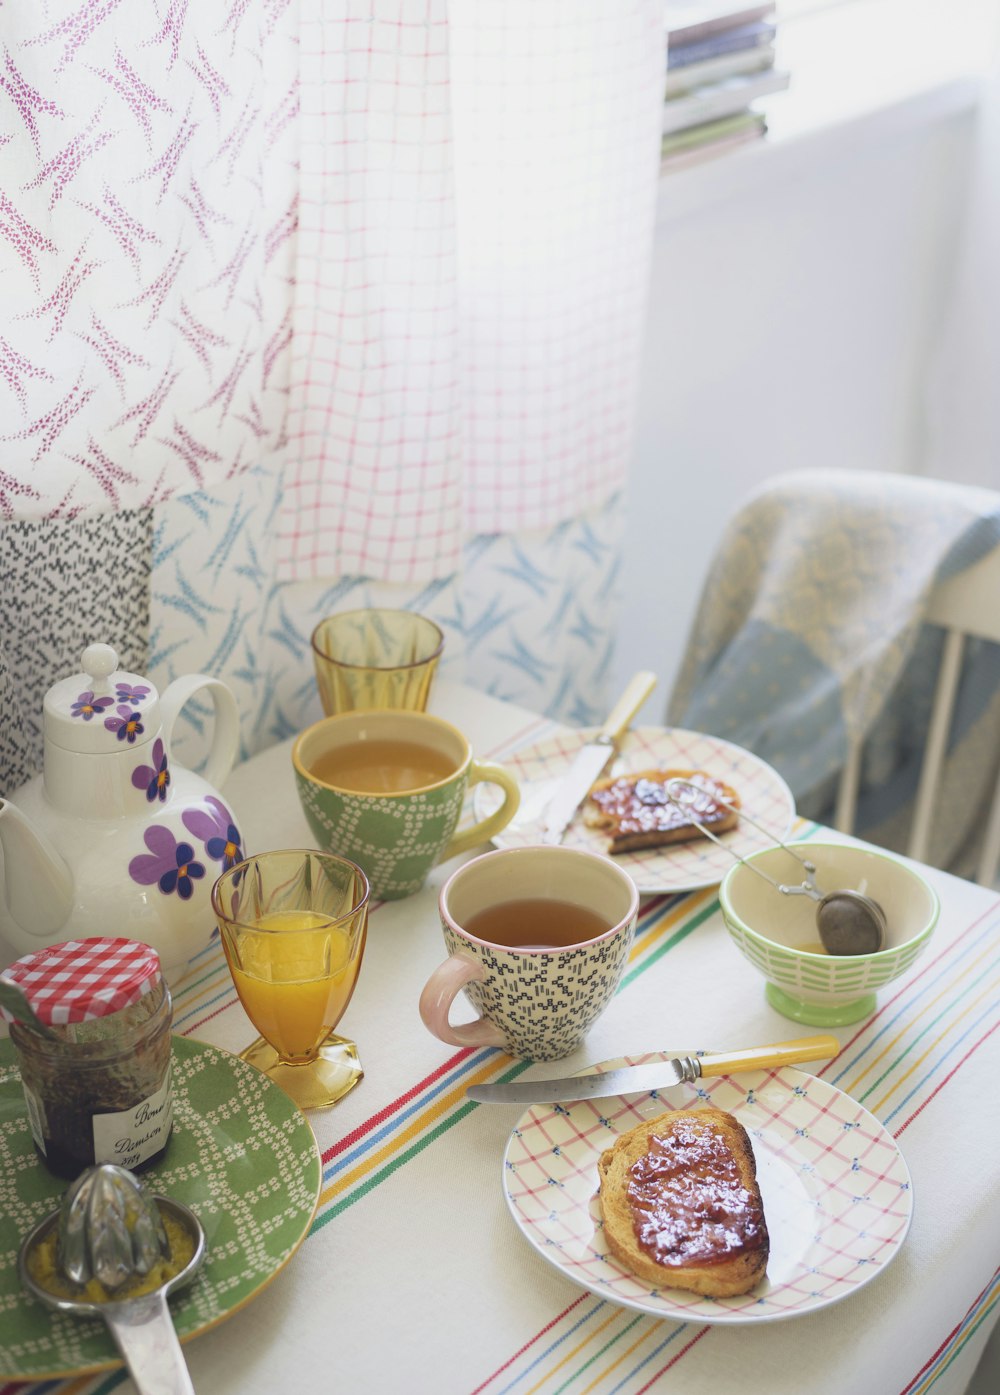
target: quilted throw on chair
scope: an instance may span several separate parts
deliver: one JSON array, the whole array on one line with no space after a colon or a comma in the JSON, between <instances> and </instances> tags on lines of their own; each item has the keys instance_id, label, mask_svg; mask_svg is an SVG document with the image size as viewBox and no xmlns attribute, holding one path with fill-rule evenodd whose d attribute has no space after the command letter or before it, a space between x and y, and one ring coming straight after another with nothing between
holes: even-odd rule
<instances>
[{"instance_id":1,"label":"quilted throw on chair","mask_svg":"<svg viewBox=\"0 0 1000 1395\"><path fill-rule=\"evenodd\" d=\"M674 725L711 732L748 748L776 767L790 784L800 814L830 822L838 779L851 739L866 739L854 832L884 846L903 851L919 776L943 632L920 621L933 584L963 570L1000 544L1000 494L906 476L870 472L805 470L777 477L751 498L726 529L704 590L667 715ZM995 784L1000 746L1000 647L984 642L968 642L927 861L968 874Z\"/></svg>"}]
</instances>

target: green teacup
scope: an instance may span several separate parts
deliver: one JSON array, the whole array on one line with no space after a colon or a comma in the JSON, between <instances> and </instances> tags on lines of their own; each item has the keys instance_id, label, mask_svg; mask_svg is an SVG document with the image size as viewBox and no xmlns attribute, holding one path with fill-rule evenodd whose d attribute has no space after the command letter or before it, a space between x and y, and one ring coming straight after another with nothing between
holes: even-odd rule
<instances>
[{"instance_id":1,"label":"green teacup","mask_svg":"<svg viewBox=\"0 0 1000 1395\"><path fill-rule=\"evenodd\" d=\"M292 754L298 793L313 834L320 848L346 857L363 867L377 899L399 899L420 890L433 866L490 839L512 820L521 799L516 781L501 765L475 760L466 737L449 722L422 712L387 710L342 713L320 720L297 737ZM497 784L504 793L503 803L493 814L455 835L467 789L480 782Z\"/></svg>"}]
</instances>

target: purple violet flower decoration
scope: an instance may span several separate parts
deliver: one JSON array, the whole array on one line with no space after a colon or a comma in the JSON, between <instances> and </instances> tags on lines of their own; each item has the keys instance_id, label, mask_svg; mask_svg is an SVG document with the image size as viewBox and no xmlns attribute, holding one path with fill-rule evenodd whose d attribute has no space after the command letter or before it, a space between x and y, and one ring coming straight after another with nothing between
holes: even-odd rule
<instances>
[{"instance_id":1,"label":"purple violet flower decoration","mask_svg":"<svg viewBox=\"0 0 1000 1395\"><path fill-rule=\"evenodd\" d=\"M145 732L140 719L141 715L138 711L133 711L128 705L120 705L117 709L118 716L106 718L104 725L110 731L115 732L119 741L127 740L129 744L134 744L136 736Z\"/></svg>"},{"instance_id":2,"label":"purple violet flower decoration","mask_svg":"<svg viewBox=\"0 0 1000 1395\"><path fill-rule=\"evenodd\" d=\"M174 892L183 900L190 899L194 891L193 882L205 876L205 866L194 859L194 850L191 844L177 841L173 833L166 826L155 825L145 830L144 841L151 855L138 855L129 862L129 876L140 885L157 885L162 893L168 895Z\"/></svg>"},{"instance_id":3,"label":"purple violet flower decoration","mask_svg":"<svg viewBox=\"0 0 1000 1395\"><path fill-rule=\"evenodd\" d=\"M208 796L205 801L212 812L197 809L186 811L181 817L186 828L204 843L206 853L209 858L222 862L224 872L244 860L239 831L232 820L232 816L220 800L213 796Z\"/></svg>"},{"instance_id":4,"label":"purple violet flower decoration","mask_svg":"<svg viewBox=\"0 0 1000 1395\"><path fill-rule=\"evenodd\" d=\"M149 686L139 685L135 686L120 682L116 682L116 697L119 702L125 703L138 704L148 695L151 690Z\"/></svg>"},{"instance_id":5,"label":"purple violet flower decoration","mask_svg":"<svg viewBox=\"0 0 1000 1395\"><path fill-rule=\"evenodd\" d=\"M170 782L167 758L162 740L157 737L153 744L153 765L140 765L132 772L131 781L136 788L145 790L147 800L151 803L158 799L163 803L167 797L167 788Z\"/></svg>"},{"instance_id":6,"label":"purple violet flower decoration","mask_svg":"<svg viewBox=\"0 0 1000 1395\"><path fill-rule=\"evenodd\" d=\"M89 690L80 694L77 701L71 705L71 715L89 722L95 714L99 714L106 708L112 705L113 699L108 696L96 698L94 692Z\"/></svg>"}]
</instances>

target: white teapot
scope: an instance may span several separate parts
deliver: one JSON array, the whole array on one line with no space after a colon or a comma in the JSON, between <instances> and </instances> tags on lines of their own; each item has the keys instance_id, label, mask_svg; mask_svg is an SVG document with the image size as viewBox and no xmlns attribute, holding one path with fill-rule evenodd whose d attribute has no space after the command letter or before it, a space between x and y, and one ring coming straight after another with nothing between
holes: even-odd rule
<instances>
[{"instance_id":1,"label":"white teapot","mask_svg":"<svg viewBox=\"0 0 1000 1395\"><path fill-rule=\"evenodd\" d=\"M147 679L119 670L114 649L97 643L83 651L83 673L55 683L44 698L44 770L8 799L0 796L0 844L3 854L0 894L0 967L25 954L67 939L118 934L156 948L168 979L207 945L215 927L209 896L216 876L246 855L235 817L217 791L232 767L239 741L239 715L233 694L222 681L199 674L178 678L161 695ZM215 712L214 737L203 776L186 769L172 760L170 745L175 720L187 700L203 689L212 696Z\"/></svg>"}]
</instances>

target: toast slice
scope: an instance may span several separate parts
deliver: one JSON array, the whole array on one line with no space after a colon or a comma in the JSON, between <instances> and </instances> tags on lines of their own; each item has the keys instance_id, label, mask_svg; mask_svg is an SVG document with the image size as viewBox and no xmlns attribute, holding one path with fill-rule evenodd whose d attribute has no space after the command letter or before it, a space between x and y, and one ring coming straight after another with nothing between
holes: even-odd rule
<instances>
[{"instance_id":1,"label":"toast slice","mask_svg":"<svg viewBox=\"0 0 1000 1395\"><path fill-rule=\"evenodd\" d=\"M668 1112L645 1121L620 1136L599 1160L600 1204L608 1247L616 1260L650 1285L680 1288L715 1297L739 1295L751 1291L765 1275L769 1251L769 1239L749 1136L732 1114L712 1107Z\"/></svg>"},{"instance_id":2,"label":"toast slice","mask_svg":"<svg viewBox=\"0 0 1000 1395\"><path fill-rule=\"evenodd\" d=\"M591 788L584 810L584 820L587 826L607 832L610 839L608 851L612 854L688 841L703 836L691 816L714 834L727 831L738 824L739 796L733 788L704 771L670 769L666 770L646 770L599 781ZM692 800L682 808L668 796L666 786L671 779L689 779L699 792L687 791Z\"/></svg>"}]
</instances>

